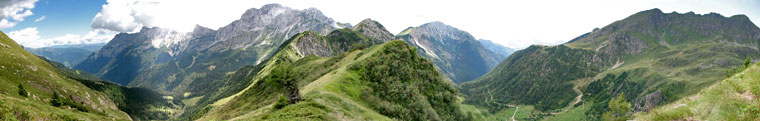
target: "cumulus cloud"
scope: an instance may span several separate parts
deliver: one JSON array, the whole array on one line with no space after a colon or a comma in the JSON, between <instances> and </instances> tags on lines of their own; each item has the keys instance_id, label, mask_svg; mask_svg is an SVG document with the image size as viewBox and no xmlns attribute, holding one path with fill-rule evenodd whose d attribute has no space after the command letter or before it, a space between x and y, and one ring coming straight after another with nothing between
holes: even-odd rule
<instances>
[{"instance_id":1,"label":"cumulus cloud","mask_svg":"<svg viewBox=\"0 0 760 121\"><path fill-rule=\"evenodd\" d=\"M41 17L34 20L36 22L42 21L42 20L46 19L46 16L41 16Z\"/></svg>"},{"instance_id":2,"label":"cumulus cloud","mask_svg":"<svg viewBox=\"0 0 760 121\"><path fill-rule=\"evenodd\" d=\"M134 32L139 31L141 27L159 27L172 29L183 32L188 32L192 30L196 24L212 28L217 28L227 24L237 19L248 9L261 6L258 4L254 4L249 0L229 0L209 1L167 0L107 0L107 3L103 5L101 11L92 19L91 27L95 29L103 29L121 32Z\"/></svg>"},{"instance_id":3,"label":"cumulus cloud","mask_svg":"<svg viewBox=\"0 0 760 121\"><path fill-rule=\"evenodd\" d=\"M38 1L39 0L3 0L1 1L0 2L0 20L0 29L9 28L14 26L19 22L24 21L25 17L32 15L31 9L34 8L34 3Z\"/></svg>"},{"instance_id":4,"label":"cumulus cloud","mask_svg":"<svg viewBox=\"0 0 760 121\"><path fill-rule=\"evenodd\" d=\"M14 40L18 43L26 47L36 48L43 47L59 45L83 44L106 43L114 37L115 33L106 30L98 29L91 31L84 35L68 34L61 36L50 38L41 38L38 31L36 27L32 27L14 31L8 33L9 37Z\"/></svg>"}]
</instances>

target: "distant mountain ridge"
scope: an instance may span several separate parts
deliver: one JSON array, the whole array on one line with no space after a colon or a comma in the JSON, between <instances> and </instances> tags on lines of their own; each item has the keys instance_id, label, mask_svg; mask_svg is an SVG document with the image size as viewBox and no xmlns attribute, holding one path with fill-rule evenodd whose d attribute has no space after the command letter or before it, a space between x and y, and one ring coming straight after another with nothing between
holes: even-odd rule
<instances>
[{"instance_id":1,"label":"distant mountain ridge","mask_svg":"<svg viewBox=\"0 0 760 121\"><path fill-rule=\"evenodd\" d=\"M93 51L90 51L85 49L69 47L65 48L57 48L46 47L42 48L25 48L25 51L26 50L37 55L42 56L50 60L61 63L67 67L71 67L77 64L86 59L86 57L93 53Z\"/></svg>"},{"instance_id":2,"label":"distant mountain ridge","mask_svg":"<svg viewBox=\"0 0 760 121\"><path fill-rule=\"evenodd\" d=\"M459 83L472 80L485 74L503 60L506 56L502 54L498 54L488 49L481 43L468 33L440 22L430 22L417 27L410 27L398 34L396 37L405 41L411 45L417 46L419 53L434 62L439 69L456 83Z\"/></svg>"},{"instance_id":3,"label":"distant mountain ridge","mask_svg":"<svg viewBox=\"0 0 760 121\"><path fill-rule=\"evenodd\" d=\"M507 57L515 51L514 49L507 47L504 46L500 44L494 42L490 40L478 39L479 42L481 42L481 44L489 50L490 50L495 53L501 55L506 58Z\"/></svg>"},{"instance_id":4,"label":"distant mountain ridge","mask_svg":"<svg viewBox=\"0 0 760 121\"><path fill-rule=\"evenodd\" d=\"M87 44L65 45L60 45L47 47L37 48L23 48L26 50L37 55L45 57L50 60L61 63L67 67L71 68L80 62L84 60L91 54L99 49L107 43L97 43L95 44Z\"/></svg>"}]
</instances>

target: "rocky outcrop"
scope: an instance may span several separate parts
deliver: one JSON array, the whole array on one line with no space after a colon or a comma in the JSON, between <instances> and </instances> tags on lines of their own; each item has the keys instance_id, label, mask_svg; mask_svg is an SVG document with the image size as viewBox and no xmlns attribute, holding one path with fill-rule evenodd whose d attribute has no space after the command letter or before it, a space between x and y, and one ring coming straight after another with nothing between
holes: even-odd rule
<instances>
[{"instance_id":1,"label":"rocky outcrop","mask_svg":"<svg viewBox=\"0 0 760 121\"><path fill-rule=\"evenodd\" d=\"M367 36L373 38L375 38L383 42L386 42L394 39L394 35L387 31L385 27L381 24L378 22L368 18L362 21L353 28L353 30L358 31Z\"/></svg>"},{"instance_id":2,"label":"rocky outcrop","mask_svg":"<svg viewBox=\"0 0 760 121\"><path fill-rule=\"evenodd\" d=\"M660 92L662 91L658 91L648 94L640 100L634 104L634 111L637 112L644 111L648 111L658 105L665 100L665 96Z\"/></svg>"},{"instance_id":3,"label":"rocky outcrop","mask_svg":"<svg viewBox=\"0 0 760 121\"><path fill-rule=\"evenodd\" d=\"M329 57L333 55L333 49L324 37L322 37L315 32L311 31L306 31L301 34L296 36L298 38L293 38L295 42L294 41L294 46L297 51L300 55L305 56L313 55L321 57Z\"/></svg>"}]
</instances>

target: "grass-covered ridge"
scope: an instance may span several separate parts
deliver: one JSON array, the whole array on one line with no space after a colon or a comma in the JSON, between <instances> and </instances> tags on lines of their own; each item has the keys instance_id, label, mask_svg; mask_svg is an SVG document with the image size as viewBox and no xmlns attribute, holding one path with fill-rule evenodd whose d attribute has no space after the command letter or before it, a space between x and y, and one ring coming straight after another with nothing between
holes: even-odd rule
<instances>
[{"instance_id":1,"label":"grass-covered ridge","mask_svg":"<svg viewBox=\"0 0 760 121\"><path fill-rule=\"evenodd\" d=\"M312 120L390 120L394 119L403 120L466 120L468 117L462 113L456 100L457 91L452 84L444 80L436 71L431 62L417 56L415 49L402 41L392 41L384 44L369 47L355 48L350 51L329 57L308 56L304 57L296 50L298 44L285 44L282 49L263 65L265 65L252 79L253 83L242 92L231 97L227 100L223 99L210 106L199 120L289 120L293 119ZM289 95L293 88L288 88L282 79L293 80L301 99L291 104L277 99L287 100L292 99ZM301 33L292 38L304 38ZM293 39L291 43L296 43L303 40ZM291 71L282 71L287 68Z\"/></svg>"}]
</instances>

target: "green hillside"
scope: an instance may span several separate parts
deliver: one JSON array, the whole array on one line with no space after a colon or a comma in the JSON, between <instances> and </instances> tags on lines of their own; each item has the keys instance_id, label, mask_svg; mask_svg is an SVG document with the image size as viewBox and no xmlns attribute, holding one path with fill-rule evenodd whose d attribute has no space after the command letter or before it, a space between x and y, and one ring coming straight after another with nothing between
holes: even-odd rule
<instances>
[{"instance_id":1,"label":"green hillside","mask_svg":"<svg viewBox=\"0 0 760 121\"><path fill-rule=\"evenodd\" d=\"M0 119L5 120L130 120L129 115L119 109L115 103L110 99L108 94L93 90L73 79L67 77L50 64L36 56L26 51L14 41L9 38L6 34L0 32L0 61L0 76L0 83L4 84L0 86L0 115Z\"/></svg>"},{"instance_id":2,"label":"green hillside","mask_svg":"<svg viewBox=\"0 0 760 121\"><path fill-rule=\"evenodd\" d=\"M760 30L744 15L725 17L715 13L702 15L691 13L662 13L658 8L633 14L629 17L583 35L564 44L555 46L533 46L515 53L486 75L473 81L465 83L460 86L463 94L468 95L465 103L474 104L494 112L510 109L508 105L533 105L540 113L533 114L533 119L556 120L557 117L576 117L568 120L601 120L602 114L609 111L608 102L622 93L631 104L633 112L647 111L652 108L675 101L693 94L725 77L726 70L741 66L745 57L757 58L760 53L758 49Z\"/></svg>"},{"instance_id":3,"label":"green hillside","mask_svg":"<svg viewBox=\"0 0 760 121\"><path fill-rule=\"evenodd\" d=\"M706 88L698 93L652 110L648 112L642 112L635 115L635 119L640 120L708 120L741 121L760 120L760 100L757 99L760 94L760 68L758 64L752 64L751 66L733 75Z\"/></svg>"},{"instance_id":4,"label":"green hillside","mask_svg":"<svg viewBox=\"0 0 760 121\"><path fill-rule=\"evenodd\" d=\"M307 38L318 38L322 36L311 37L315 32L305 32L295 36L286 44L269 60L265 63L252 78L252 84L241 92L215 102L199 111L196 115L204 115L198 120L236 120L240 119L255 120L365 120L389 120L393 119L408 120L464 120L465 115L460 111L456 99L457 91L452 84L442 79L431 63L417 56L415 50L402 41L394 41L371 47L352 44L352 49L332 56L322 57L312 55L304 57L302 47L321 48L312 46L299 46L301 41L314 41ZM328 36L326 40L334 40L335 36ZM363 41L353 42L342 40L342 42L360 43Z\"/></svg>"}]
</instances>

